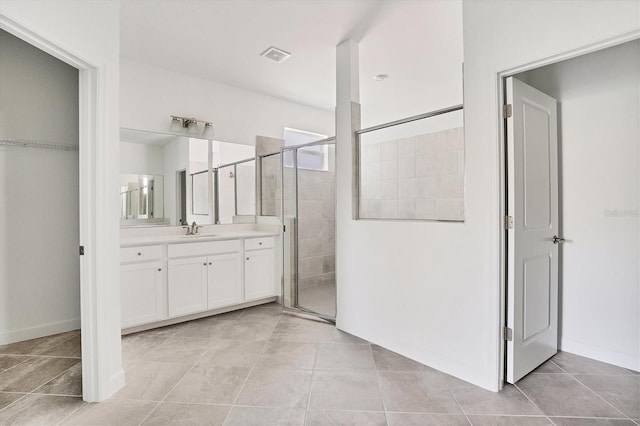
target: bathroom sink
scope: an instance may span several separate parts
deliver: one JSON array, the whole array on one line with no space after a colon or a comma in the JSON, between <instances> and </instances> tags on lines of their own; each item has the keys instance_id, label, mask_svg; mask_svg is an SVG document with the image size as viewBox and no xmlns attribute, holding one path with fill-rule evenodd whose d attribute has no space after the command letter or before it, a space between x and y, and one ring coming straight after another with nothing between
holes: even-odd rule
<instances>
[{"instance_id":1,"label":"bathroom sink","mask_svg":"<svg viewBox=\"0 0 640 426\"><path fill-rule=\"evenodd\" d=\"M197 234L193 235L183 235L182 238L198 238L209 237L213 237L218 236L215 234Z\"/></svg>"}]
</instances>

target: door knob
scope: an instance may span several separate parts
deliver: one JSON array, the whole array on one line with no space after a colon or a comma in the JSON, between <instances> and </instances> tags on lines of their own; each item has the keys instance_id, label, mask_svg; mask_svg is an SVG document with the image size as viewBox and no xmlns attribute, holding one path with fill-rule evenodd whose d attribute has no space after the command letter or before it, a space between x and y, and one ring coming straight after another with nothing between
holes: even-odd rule
<instances>
[{"instance_id":1,"label":"door knob","mask_svg":"<svg viewBox=\"0 0 640 426\"><path fill-rule=\"evenodd\" d=\"M553 243L556 244L560 244L565 242L565 239L557 236L554 236L553 239Z\"/></svg>"}]
</instances>

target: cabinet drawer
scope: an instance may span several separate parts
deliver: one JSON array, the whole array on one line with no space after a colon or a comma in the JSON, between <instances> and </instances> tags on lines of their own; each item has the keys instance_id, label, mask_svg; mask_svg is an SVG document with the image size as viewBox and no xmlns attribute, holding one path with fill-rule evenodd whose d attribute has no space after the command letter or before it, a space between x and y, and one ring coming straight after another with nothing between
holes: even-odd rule
<instances>
[{"instance_id":1,"label":"cabinet drawer","mask_svg":"<svg viewBox=\"0 0 640 426\"><path fill-rule=\"evenodd\" d=\"M155 246L129 247L120 249L120 263L155 260L162 258L162 245L157 245Z\"/></svg>"},{"instance_id":2,"label":"cabinet drawer","mask_svg":"<svg viewBox=\"0 0 640 426\"><path fill-rule=\"evenodd\" d=\"M253 238L244 240L244 250L252 250L270 248L274 247L274 237L264 237L262 238Z\"/></svg>"},{"instance_id":3,"label":"cabinet drawer","mask_svg":"<svg viewBox=\"0 0 640 426\"><path fill-rule=\"evenodd\" d=\"M219 241L194 243L172 244L168 246L168 257L179 257L194 256L216 254L234 252L240 251L240 240L227 240L225 241Z\"/></svg>"}]
</instances>

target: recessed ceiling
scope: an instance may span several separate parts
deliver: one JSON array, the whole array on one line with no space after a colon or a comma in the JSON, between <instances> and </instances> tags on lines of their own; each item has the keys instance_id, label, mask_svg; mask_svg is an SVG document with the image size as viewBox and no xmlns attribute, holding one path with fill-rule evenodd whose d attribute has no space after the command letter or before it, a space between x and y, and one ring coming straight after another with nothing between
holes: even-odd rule
<instances>
[{"instance_id":1,"label":"recessed ceiling","mask_svg":"<svg viewBox=\"0 0 640 426\"><path fill-rule=\"evenodd\" d=\"M462 21L460 1L438 0L395 1L355 0L216 0L126 0L121 3L121 54L124 58L283 98L315 107L333 111L335 104L335 46L345 39L351 38L360 42L360 88L364 122L387 121L462 102ZM281 63L267 60L259 55L271 46L277 46L293 55ZM393 77L383 82L373 81L376 74L388 74Z\"/></svg>"}]
</instances>

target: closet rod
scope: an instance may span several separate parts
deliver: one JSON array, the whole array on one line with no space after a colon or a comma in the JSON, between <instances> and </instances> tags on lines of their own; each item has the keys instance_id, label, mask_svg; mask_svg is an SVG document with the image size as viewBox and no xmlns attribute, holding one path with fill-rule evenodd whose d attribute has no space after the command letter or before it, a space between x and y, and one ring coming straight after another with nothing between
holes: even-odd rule
<instances>
[{"instance_id":1,"label":"closet rod","mask_svg":"<svg viewBox=\"0 0 640 426\"><path fill-rule=\"evenodd\" d=\"M51 149L69 151L78 151L78 145L68 144L58 144L50 143L42 141L34 140L19 139L9 138L0 138L0 145L9 146L18 146L34 148Z\"/></svg>"}]
</instances>

